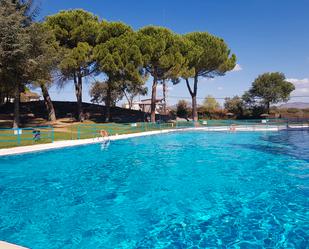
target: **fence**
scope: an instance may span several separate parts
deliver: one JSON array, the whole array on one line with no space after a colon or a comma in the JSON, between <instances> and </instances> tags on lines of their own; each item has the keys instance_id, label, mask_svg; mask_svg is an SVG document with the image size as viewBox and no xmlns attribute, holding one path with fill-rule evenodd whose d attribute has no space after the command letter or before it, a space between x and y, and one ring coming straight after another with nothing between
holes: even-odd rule
<instances>
[{"instance_id":1,"label":"fence","mask_svg":"<svg viewBox=\"0 0 309 249\"><path fill-rule=\"evenodd\" d=\"M265 128L272 128L287 127L288 123L286 119L254 119L250 120L201 120L197 122L189 121L184 121L161 123L163 122L151 123L136 123L114 124L82 124L77 126L77 139L92 138L101 136L100 133L102 130L107 131L108 135L124 134L135 133L139 132L148 131L170 129L177 129L197 127L229 127L233 125L244 127Z\"/></svg>"},{"instance_id":2,"label":"fence","mask_svg":"<svg viewBox=\"0 0 309 249\"><path fill-rule=\"evenodd\" d=\"M90 138L102 136L99 134L103 130L108 131L106 132L110 135L135 133L139 132L150 131L156 130L169 129L176 127L174 123L163 123L160 122L156 123L133 123L111 124L82 124L77 126L77 139Z\"/></svg>"},{"instance_id":3,"label":"fence","mask_svg":"<svg viewBox=\"0 0 309 249\"><path fill-rule=\"evenodd\" d=\"M28 145L43 142L53 142L54 140L54 128L51 126L39 126L41 127L21 128L15 128L11 129L7 128L1 128L0 131L0 147L10 147L24 145Z\"/></svg>"},{"instance_id":4,"label":"fence","mask_svg":"<svg viewBox=\"0 0 309 249\"><path fill-rule=\"evenodd\" d=\"M276 119L253 119L249 120L201 120L197 122L190 121L172 122L162 123L164 122L150 123L113 123L91 124L82 124L72 127L71 128L71 132L57 131L56 136L57 140L80 139L101 137L101 131L104 130L110 135L135 133L139 132L159 130L170 129L177 129L195 127L229 127L233 125L241 127L266 128L274 128L303 129L301 128L309 129L309 120L298 120ZM43 127L24 128L12 129L0 129L0 148L9 147L39 143L53 142L55 139L55 134L53 126L45 126Z\"/></svg>"},{"instance_id":5,"label":"fence","mask_svg":"<svg viewBox=\"0 0 309 249\"><path fill-rule=\"evenodd\" d=\"M275 127L282 126L286 126L287 124L287 120L285 119L249 119L245 120L203 120L198 122L203 126L209 126L207 127L217 126L229 126L233 125L245 127L272 127L277 126Z\"/></svg>"},{"instance_id":6,"label":"fence","mask_svg":"<svg viewBox=\"0 0 309 249\"><path fill-rule=\"evenodd\" d=\"M249 119L247 120L200 120L197 122L190 121L188 122L184 121L180 122L176 122L176 126L177 128L196 127L228 127L233 125L237 126L248 127L272 127L277 126L275 127L281 126L279 127L285 126L285 128L288 124L288 120L284 119Z\"/></svg>"}]
</instances>

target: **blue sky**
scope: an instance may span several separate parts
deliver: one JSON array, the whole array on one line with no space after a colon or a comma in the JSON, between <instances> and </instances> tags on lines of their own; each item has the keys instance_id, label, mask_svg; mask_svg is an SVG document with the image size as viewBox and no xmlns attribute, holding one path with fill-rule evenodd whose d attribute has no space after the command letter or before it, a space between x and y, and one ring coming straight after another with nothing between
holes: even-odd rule
<instances>
[{"instance_id":1,"label":"blue sky","mask_svg":"<svg viewBox=\"0 0 309 249\"><path fill-rule=\"evenodd\" d=\"M40 19L47 15L51 15L61 10L79 8L93 12L101 18L111 21L122 21L137 29L147 25L158 25L165 26L180 34L196 31L207 31L224 39L238 59L238 69L214 80L199 80L198 97L202 98L209 94L219 98L229 96L240 95L249 88L253 80L261 73L273 71L283 72L296 86L296 90L292 95L297 96L309 96L309 0L207 0L157 0L153 1L139 0L94 0L90 1L80 0L69 1L59 0L41 0L41 6ZM64 89L60 90L54 87L50 89L52 98L56 100L70 100L75 101L74 89L72 84L68 84ZM174 104L180 96L190 98L185 85L183 81L179 85L171 86L168 93L170 104ZM93 79L89 79L84 86L83 101L89 101L89 87ZM309 103L309 98L300 98L292 97L291 102L301 101Z\"/></svg>"}]
</instances>

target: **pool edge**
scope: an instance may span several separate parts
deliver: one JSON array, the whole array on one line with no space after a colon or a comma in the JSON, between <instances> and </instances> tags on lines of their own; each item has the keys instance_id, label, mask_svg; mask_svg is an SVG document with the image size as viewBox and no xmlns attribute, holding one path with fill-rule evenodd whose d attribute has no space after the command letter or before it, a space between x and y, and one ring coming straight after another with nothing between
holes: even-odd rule
<instances>
[{"instance_id":1,"label":"pool edge","mask_svg":"<svg viewBox=\"0 0 309 249\"><path fill-rule=\"evenodd\" d=\"M29 249L25 247L24 247L14 244L3 241L0 241L0 249Z\"/></svg>"},{"instance_id":2,"label":"pool edge","mask_svg":"<svg viewBox=\"0 0 309 249\"><path fill-rule=\"evenodd\" d=\"M68 140L56 141L52 143L32 145L16 147L3 149L0 149L0 156L5 156L21 154L49 150L82 145L95 144L104 141L103 138L99 137L99 138L82 139L76 140ZM184 130L182 129L169 129L171 130L150 131L130 134L114 135L109 137L110 141L116 140L127 139L131 138L136 137L146 136L159 134L173 132L173 131Z\"/></svg>"},{"instance_id":3,"label":"pool edge","mask_svg":"<svg viewBox=\"0 0 309 249\"><path fill-rule=\"evenodd\" d=\"M0 149L0 157L5 156L21 154L56 149L81 145L95 144L104 141L103 138L89 138L91 139L68 140L56 141L52 143L32 145L16 147L3 149ZM220 126L216 127L194 127L162 130L156 131L149 131L129 134L115 135L109 137L110 141L116 140L127 139L136 137L147 136L166 133L181 131L199 130L208 131L230 131L230 127L224 126ZM237 127L237 131L275 131L284 130L283 127L254 128L252 127Z\"/></svg>"}]
</instances>

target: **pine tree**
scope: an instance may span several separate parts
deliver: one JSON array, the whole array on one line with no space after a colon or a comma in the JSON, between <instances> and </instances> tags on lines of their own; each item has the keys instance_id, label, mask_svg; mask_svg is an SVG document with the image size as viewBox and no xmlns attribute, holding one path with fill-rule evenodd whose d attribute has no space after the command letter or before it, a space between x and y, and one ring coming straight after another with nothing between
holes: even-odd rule
<instances>
[{"instance_id":1,"label":"pine tree","mask_svg":"<svg viewBox=\"0 0 309 249\"><path fill-rule=\"evenodd\" d=\"M183 75L182 76L185 80L187 87L192 98L192 117L194 121L198 121L197 104L197 96L198 82L200 78L213 78L217 76L222 76L228 71L232 70L235 66L236 61L236 57L233 53L232 56L226 44L222 39L209 34L206 32L194 32L184 35L185 46L183 46L183 53L187 61L187 70L183 71ZM191 87L190 83L190 79L193 79L193 87Z\"/></svg>"},{"instance_id":2,"label":"pine tree","mask_svg":"<svg viewBox=\"0 0 309 249\"><path fill-rule=\"evenodd\" d=\"M47 17L46 23L54 33L57 41L58 41L63 54L63 58L60 63L59 67L62 73L64 82L73 80L75 88L75 92L77 100L77 115L79 121L83 121L84 117L82 103L82 93L83 79L88 76L94 73L96 69L96 65L93 56L93 49L96 44L98 30L99 28L99 21L97 16L83 10L75 9L77 10L62 11L52 16Z\"/></svg>"},{"instance_id":3,"label":"pine tree","mask_svg":"<svg viewBox=\"0 0 309 249\"><path fill-rule=\"evenodd\" d=\"M28 27L26 24L28 22L28 18L25 14L25 8L10 1L3 1L0 2L0 73L1 85L6 85L14 89L14 116L13 127L15 128L19 127L20 120L19 119L19 111L20 93L28 82L30 78L31 65L32 66L29 54L30 48L30 39Z\"/></svg>"}]
</instances>

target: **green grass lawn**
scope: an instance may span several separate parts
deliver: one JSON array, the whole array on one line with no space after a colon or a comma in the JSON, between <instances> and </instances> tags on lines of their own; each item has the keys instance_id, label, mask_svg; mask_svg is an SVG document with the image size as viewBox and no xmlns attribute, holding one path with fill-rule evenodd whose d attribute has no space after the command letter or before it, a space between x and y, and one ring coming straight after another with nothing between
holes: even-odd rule
<instances>
[{"instance_id":1,"label":"green grass lawn","mask_svg":"<svg viewBox=\"0 0 309 249\"><path fill-rule=\"evenodd\" d=\"M119 123L96 124L92 123L88 124L82 124L74 124L59 128L37 128L41 133L41 139L35 142L34 137L33 130L29 129L22 130L22 134L18 135L13 133L15 132L9 129L5 130L0 130L0 148L7 148L21 146L31 145L36 144L49 143L53 141L70 140L92 138L100 137L100 130L106 130L109 135L139 133L137 132L150 131L164 129L169 129L173 127L171 123L158 124L150 123L136 123L136 126L131 124L117 124Z\"/></svg>"}]
</instances>

